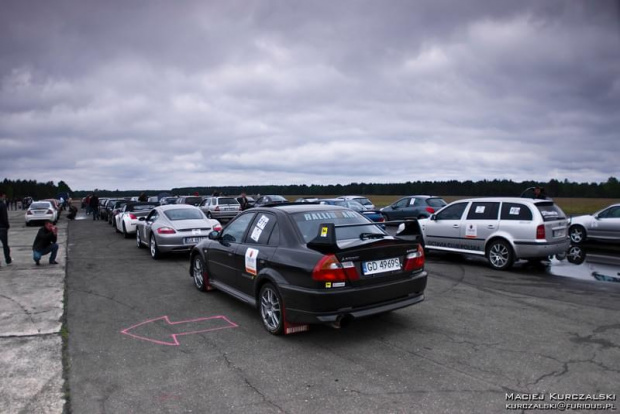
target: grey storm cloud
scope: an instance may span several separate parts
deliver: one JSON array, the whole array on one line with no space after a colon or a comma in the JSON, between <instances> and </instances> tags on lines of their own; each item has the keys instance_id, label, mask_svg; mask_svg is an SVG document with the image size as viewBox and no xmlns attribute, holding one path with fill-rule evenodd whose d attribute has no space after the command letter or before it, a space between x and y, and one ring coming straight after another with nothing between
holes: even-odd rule
<instances>
[{"instance_id":1,"label":"grey storm cloud","mask_svg":"<svg viewBox=\"0 0 620 414\"><path fill-rule=\"evenodd\" d=\"M351 182L401 182L415 180L484 179L602 181L620 174L620 9L618 0L475 1L225 1L34 1L4 0L0 17L0 177L65 181L75 189L126 189L263 184L345 184Z\"/></svg>"}]
</instances>

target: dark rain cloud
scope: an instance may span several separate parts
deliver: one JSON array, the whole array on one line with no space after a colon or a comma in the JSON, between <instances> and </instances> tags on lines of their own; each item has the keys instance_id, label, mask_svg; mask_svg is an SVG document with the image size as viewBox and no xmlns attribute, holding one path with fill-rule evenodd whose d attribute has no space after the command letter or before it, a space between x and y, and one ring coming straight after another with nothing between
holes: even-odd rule
<instances>
[{"instance_id":1,"label":"dark rain cloud","mask_svg":"<svg viewBox=\"0 0 620 414\"><path fill-rule=\"evenodd\" d=\"M31 1L5 0L0 18L0 175L12 178L65 181L75 188L165 188L190 185L385 182L416 180L489 179L603 181L620 173L617 160L620 153L620 9L616 0L586 1L377 1L305 2L275 1Z\"/></svg>"}]
</instances>

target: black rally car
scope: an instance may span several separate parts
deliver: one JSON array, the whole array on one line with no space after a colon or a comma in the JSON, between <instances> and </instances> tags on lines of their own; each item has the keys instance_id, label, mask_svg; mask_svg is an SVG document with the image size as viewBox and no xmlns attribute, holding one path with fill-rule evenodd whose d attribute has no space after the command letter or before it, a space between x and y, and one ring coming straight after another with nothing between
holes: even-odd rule
<instances>
[{"instance_id":1,"label":"black rally car","mask_svg":"<svg viewBox=\"0 0 620 414\"><path fill-rule=\"evenodd\" d=\"M419 228L417 221L410 222L398 238L393 237L359 213L342 207L329 205L311 205L306 203L254 208L241 213L222 230L212 232L207 239L195 246L191 252L189 272L197 289L204 291L218 289L259 309L264 326L272 334L292 333L307 330L309 324L328 324L338 327L352 319L386 312L412 305L422 301L427 279L423 249L418 242Z\"/></svg>"}]
</instances>

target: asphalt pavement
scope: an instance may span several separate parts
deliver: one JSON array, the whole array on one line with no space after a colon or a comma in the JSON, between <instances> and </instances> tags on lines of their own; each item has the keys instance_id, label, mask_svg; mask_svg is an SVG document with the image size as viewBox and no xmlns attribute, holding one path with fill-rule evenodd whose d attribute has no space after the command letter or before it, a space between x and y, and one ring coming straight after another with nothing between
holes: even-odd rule
<instances>
[{"instance_id":1,"label":"asphalt pavement","mask_svg":"<svg viewBox=\"0 0 620 414\"><path fill-rule=\"evenodd\" d=\"M68 221L63 215L58 223L58 242L60 246L57 259L59 265L48 265L49 255L42 258L40 266L36 266L32 256L32 245L39 226L26 227L24 220L24 210L10 210L9 214L10 226L8 238L13 262L7 266L2 254L0 266L0 370L0 413L63 413L65 406L62 356L63 348L62 330L64 289L65 283Z\"/></svg>"}]
</instances>

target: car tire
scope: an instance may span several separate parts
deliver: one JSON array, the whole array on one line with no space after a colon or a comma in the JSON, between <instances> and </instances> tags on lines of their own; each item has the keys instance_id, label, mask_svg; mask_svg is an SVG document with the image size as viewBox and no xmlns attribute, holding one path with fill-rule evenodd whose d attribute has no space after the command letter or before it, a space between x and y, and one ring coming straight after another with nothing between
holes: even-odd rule
<instances>
[{"instance_id":1,"label":"car tire","mask_svg":"<svg viewBox=\"0 0 620 414\"><path fill-rule=\"evenodd\" d=\"M581 264L585 261L586 255L582 247L578 246L570 246L567 252L566 257L569 262L573 264L577 264L577 265Z\"/></svg>"},{"instance_id":2,"label":"car tire","mask_svg":"<svg viewBox=\"0 0 620 414\"><path fill-rule=\"evenodd\" d=\"M281 335L284 331L284 305L280 294L275 286L271 283L266 283L260 288L259 299L259 311L263 325L267 331L273 335Z\"/></svg>"},{"instance_id":3,"label":"car tire","mask_svg":"<svg viewBox=\"0 0 620 414\"><path fill-rule=\"evenodd\" d=\"M200 255L196 254L192 259L192 277L194 281L194 285L198 290L203 292L207 291L208 279L206 268L204 261Z\"/></svg>"},{"instance_id":4,"label":"car tire","mask_svg":"<svg viewBox=\"0 0 620 414\"><path fill-rule=\"evenodd\" d=\"M490 265L493 269L498 270L505 270L511 267L514 261L514 254L510 245L506 241L498 239L491 242L488 247L486 253L487 258Z\"/></svg>"},{"instance_id":5,"label":"car tire","mask_svg":"<svg viewBox=\"0 0 620 414\"><path fill-rule=\"evenodd\" d=\"M158 248L157 243L154 236L152 235L151 234L149 245L151 257L155 260L157 260L161 258L161 254Z\"/></svg>"},{"instance_id":6,"label":"car tire","mask_svg":"<svg viewBox=\"0 0 620 414\"><path fill-rule=\"evenodd\" d=\"M583 226L579 225L574 225L569 228L569 235L570 239L573 244L581 244L585 241L587 236L586 234L586 230Z\"/></svg>"},{"instance_id":7,"label":"car tire","mask_svg":"<svg viewBox=\"0 0 620 414\"><path fill-rule=\"evenodd\" d=\"M142 248L145 246L143 246L141 238L139 229L137 229L136 234L136 243L138 248Z\"/></svg>"},{"instance_id":8,"label":"car tire","mask_svg":"<svg viewBox=\"0 0 620 414\"><path fill-rule=\"evenodd\" d=\"M123 221L122 228L122 233L124 238L126 239L130 237L128 233L127 232L126 227L124 222Z\"/></svg>"}]
</instances>

